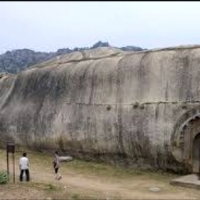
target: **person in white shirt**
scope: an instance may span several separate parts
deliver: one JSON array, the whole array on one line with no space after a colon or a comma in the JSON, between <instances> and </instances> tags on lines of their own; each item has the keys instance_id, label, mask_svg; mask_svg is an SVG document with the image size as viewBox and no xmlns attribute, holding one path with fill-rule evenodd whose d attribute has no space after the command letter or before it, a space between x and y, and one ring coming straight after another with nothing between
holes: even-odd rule
<instances>
[{"instance_id":1,"label":"person in white shirt","mask_svg":"<svg viewBox=\"0 0 200 200\"><path fill-rule=\"evenodd\" d=\"M28 155L25 153L23 153L21 158L19 160L20 177L20 181L23 181L23 175L25 171L26 177L26 181L30 181L29 165L29 160L26 156Z\"/></svg>"}]
</instances>

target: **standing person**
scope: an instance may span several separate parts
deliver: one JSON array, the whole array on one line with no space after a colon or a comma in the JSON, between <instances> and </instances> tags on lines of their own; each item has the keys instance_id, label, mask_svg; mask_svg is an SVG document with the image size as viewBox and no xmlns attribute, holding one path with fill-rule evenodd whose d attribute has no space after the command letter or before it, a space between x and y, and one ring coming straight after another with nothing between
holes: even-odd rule
<instances>
[{"instance_id":1,"label":"standing person","mask_svg":"<svg viewBox=\"0 0 200 200\"><path fill-rule=\"evenodd\" d=\"M24 180L23 179L23 175L25 171L26 178L26 181L30 181L29 165L29 160L26 156L28 155L25 153L23 153L21 158L19 160L20 177L20 181Z\"/></svg>"},{"instance_id":2,"label":"standing person","mask_svg":"<svg viewBox=\"0 0 200 200\"><path fill-rule=\"evenodd\" d=\"M60 180L62 177L58 172L60 167L60 163L58 153L59 152L55 151L54 159L53 163L55 172L55 178L56 180Z\"/></svg>"}]
</instances>

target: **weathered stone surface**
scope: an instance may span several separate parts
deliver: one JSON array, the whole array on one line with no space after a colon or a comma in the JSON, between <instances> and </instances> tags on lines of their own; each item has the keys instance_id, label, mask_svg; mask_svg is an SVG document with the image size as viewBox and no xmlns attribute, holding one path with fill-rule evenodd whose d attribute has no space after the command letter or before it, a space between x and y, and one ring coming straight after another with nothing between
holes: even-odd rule
<instances>
[{"instance_id":1,"label":"weathered stone surface","mask_svg":"<svg viewBox=\"0 0 200 200\"><path fill-rule=\"evenodd\" d=\"M70 156L59 156L59 160L62 162L68 162L73 160L74 159Z\"/></svg>"},{"instance_id":2,"label":"weathered stone surface","mask_svg":"<svg viewBox=\"0 0 200 200\"><path fill-rule=\"evenodd\" d=\"M191 188L200 189L200 183L199 176L196 174L189 174L191 175L182 176L178 178L174 179L173 178L170 182L171 185L176 185L188 188Z\"/></svg>"},{"instance_id":3,"label":"weathered stone surface","mask_svg":"<svg viewBox=\"0 0 200 200\"><path fill-rule=\"evenodd\" d=\"M0 132L1 140L12 138L19 144L37 148L59 148L73 156L78 156L87 159L96 158L129 166L135 166L147 168L158 168L166 170L183 171L190 171L194 166L198 167L196 163L198 155L193 153L194 139L198 133L199 121L198 116L200 109L200 46L181 47L161 49L139 52L124 52L118 49L103 47L92 50L67 54L33 67L18 74L0 80ZM184 127L186 126L193 127L192 132Z\"/></svg>"}]
</instances>

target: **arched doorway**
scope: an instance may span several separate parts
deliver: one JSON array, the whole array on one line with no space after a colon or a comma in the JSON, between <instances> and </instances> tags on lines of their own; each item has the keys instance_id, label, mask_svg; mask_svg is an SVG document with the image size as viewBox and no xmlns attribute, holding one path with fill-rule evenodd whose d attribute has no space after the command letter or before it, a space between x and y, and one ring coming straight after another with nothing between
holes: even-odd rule
<instances>
[{"instance_id":1,"label":"arched doorway","mask_svg":"<svg viewBox=\"0 0 200 200\"><path fill-rule=\"evenodd\" d=\"M171 146L172 154L174 157L178 162L183 164L185 169L187 169L188 172L193 173L199 173L199 168L200 168L199 164L200 160L200 110L192 110L192 111L185 113L177 122L174 127L174 131L171 138Z\"/></svg>"},{"instance_id":2,"label":"arched doorway","mask_svg":"<svg viewBox=\"0 0 200 200\"><path fill-rule=\"evenodd\" d=\"M198 174L200 173L199 169L200 171L200 133L199 133L194 137L193 141L192 154L192 161L193 173L198 173Z\"/></svg>"}]
</instances>

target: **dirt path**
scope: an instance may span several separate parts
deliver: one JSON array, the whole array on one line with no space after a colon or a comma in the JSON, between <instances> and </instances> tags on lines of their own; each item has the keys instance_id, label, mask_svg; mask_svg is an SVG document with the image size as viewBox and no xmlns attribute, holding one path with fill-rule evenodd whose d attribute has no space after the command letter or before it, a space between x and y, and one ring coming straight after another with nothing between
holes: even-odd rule
<instances>
[{"instance_id":1,"label":"dirt path","mask_svg":"<svg viewBox=\"0 0 200 200\"><path fill-rule=\"evenodd\" d=\"M179 187L170 185L168 180L164 180L142 175L131 176L122 178L115 176L96 175L88 173L82 173L74 169L68 167L68 163L62 163L60 171L62 178L59 182L55 180L53 170L51 165L44 165L38 162L36 162L31 164L30 172L31 174L31 183L43 183L56 185L62 188L68 192L74 192L78 194L92 195L102 199L113 199L111 198L120 199L200 199L200 191L193 189ZM16 160L16 182L19 183L18 178L19 173L17 159ZM159 187L161 190L158 192L153 192L148 189L151 187ZM11 196L6 197L6 192L2 193L0 188L0 197L2 197L1 193L5 199ZM3 167L6 167L5 163L3 163ZM22 183L22 185L26 185L26 183ZM31 198L30 194L28 198ZM33 196L37 193L35 192ZM34 197L37 198L37 196Z\"/></svg>"}]
</instances>

